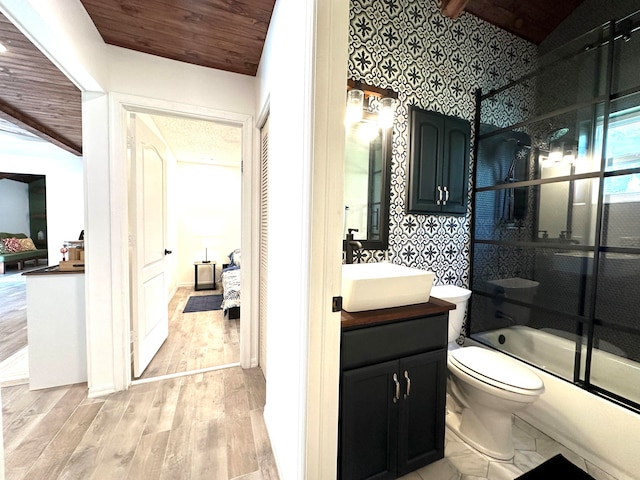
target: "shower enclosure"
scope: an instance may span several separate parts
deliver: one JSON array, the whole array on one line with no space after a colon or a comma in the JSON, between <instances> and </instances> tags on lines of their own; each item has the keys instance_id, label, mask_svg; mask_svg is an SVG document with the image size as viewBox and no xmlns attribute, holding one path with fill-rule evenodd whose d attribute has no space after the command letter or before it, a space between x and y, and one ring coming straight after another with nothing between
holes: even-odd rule
<instances>
[{"instance_id":1,"label":"shower enclosure","mask_svg":"<svg viewBox=\"0 0 640 480\"><path fill-rule=\"evenodd\" d=\"M471 300L467 324L467 335L633 410L640 410L640 389L630 390L625 385L640 382L640 11L627 18L609 23L538 59L533 72L494 91L478 92L475 152L475 191L473 199Z\"/></svg>"}]
</instances>

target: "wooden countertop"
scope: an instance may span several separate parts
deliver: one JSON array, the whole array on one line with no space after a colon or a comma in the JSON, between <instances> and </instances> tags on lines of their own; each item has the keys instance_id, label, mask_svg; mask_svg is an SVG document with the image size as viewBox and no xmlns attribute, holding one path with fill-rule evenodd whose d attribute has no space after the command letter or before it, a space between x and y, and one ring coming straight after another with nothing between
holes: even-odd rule
<instances>
[{"instance_id":1,"label":"wooden countertop","mask_svg":"<svg viewBox=\"0 0 640 480\"><path fill-rule=\"evenodd\" d=\"M85 274L84 268L83 270L74 270L64 271L60 270L58 265L50 266L39 269L29 271L21 274L25 276L50 275L56 275L79 274Z\"/></svg>"},{"instance_id":2,"label":"wooden countertop","mask_svg":"<svg viewBox=\"0 0 640 480\"><path fill-rule=\"evenodd\" d=\"M347 329L383 323L388 323L400 320L406 320L428 316L433 316L447 312L456 308L455 304L434 297L430 297L430 302L391 308L373 310L358 312L349 312L342 310L341 315L341 325L342 329Z\"/></svg>"}]
</instances>

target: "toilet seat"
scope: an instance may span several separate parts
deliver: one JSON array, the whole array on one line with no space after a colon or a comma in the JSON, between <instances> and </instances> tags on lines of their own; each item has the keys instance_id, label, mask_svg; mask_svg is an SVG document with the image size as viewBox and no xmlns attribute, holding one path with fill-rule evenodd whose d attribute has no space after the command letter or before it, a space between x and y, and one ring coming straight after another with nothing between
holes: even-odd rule
<instances>
[{"instance_id":1,"label":"toilet seat","mask_svg":"<svg viewBox=\"0 0 640 480\"><path fill-rule=\"evenodd\" d=\"M539 396L544 390L544 385L542 381L533 371L517 361L503 354L484 348L473 346L469 346L449 351L448 358L450 365L479 381L500 389L527 396Z\"/></svg>"}]
</instances>

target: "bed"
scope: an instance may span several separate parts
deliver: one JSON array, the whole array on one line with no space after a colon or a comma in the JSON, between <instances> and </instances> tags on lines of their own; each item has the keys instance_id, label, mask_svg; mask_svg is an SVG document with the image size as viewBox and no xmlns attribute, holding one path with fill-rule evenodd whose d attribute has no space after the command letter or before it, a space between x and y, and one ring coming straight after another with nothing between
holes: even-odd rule
<instances>
[{"instance_id":1,"label":"bed","mask_svg":"<svg viewBox=\"0 0 640 480\"><path fill-rule=\"evenodd\" d=\"M236 249L229 254L229 264L223 264L222 277L223 298L221 307L225 316L229 319L238 319L240 316L240 295L241 273L240 267L241 263L240 249Z\"/></svg>"}]
</instances>

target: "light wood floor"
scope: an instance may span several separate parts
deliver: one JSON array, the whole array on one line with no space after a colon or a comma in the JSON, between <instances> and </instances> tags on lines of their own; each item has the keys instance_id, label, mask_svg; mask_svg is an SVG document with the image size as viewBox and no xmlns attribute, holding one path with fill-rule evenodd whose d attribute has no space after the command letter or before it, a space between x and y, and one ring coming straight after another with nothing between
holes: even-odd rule
<instances>
[{"instance_id":1,"label":"light wood floor","mask_svg":"<svg viewBox=\"0 0 640 480\"><path fill-rule=\"evenodd\" d=\"M27 345L26 288L26 284L20 272L11 270L11 266L7 266L7 273L0 276L0 362L10 357Z\"/></svg>"},{"instance_id":2,"label":"light wood floor","mask_svg":"<svg viewBox=\"0 0 640 480\"><path fill-rule=\"evenodd\" d=\"M88 400L86 384L30 392L27 384L2 388L6 479L75 479L160 479L165 480L214 479L274 480L278 477L262 415L265 399L265 380L260 368L245 370L234 368L134 385L128 391ZM169 305L170 336L141 378L145 378L235 362L239 359L239 322L224 319L221 311L182 314L188 296L220 293L213 291L194 292L188 288L180 288ZM26 297L24 284L12 285L0 281L0 342L0 350L14 351L26 346Z\"/></svg>"},{"instance_id":3,"label":"light wood floor","mask_svg":"<svg viewBox=\"0 0 640 480\"><path fill-rule=\"evenodd\" d=\"M265 383L260 368L245 370L233 368L137 385L126 391L95 399L86 399L87 388L85 384L29 392L27 385L2 388L6 476L7 480L30 479L106 480L119 479L165 479L169 480L214 479L274 480L278 477L262 415L265 398Z\"/></svg>"},{"instance_id":4,"label":"light wood floor","mask_svg":"<svg viewBox=\"0 0 640 480\"><path fill-rule=\"evenodd\" d=\"M196 292L190 287L180 287L169 303L169 336L147 368L139 378L143 379L187 371L239 362L239 320L229 320L224 318L222 310L200 312L182 313L189 296L222 294L220 290L205 290Z\"/></svg>"}]
</instances>

